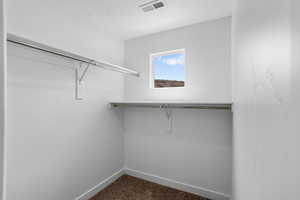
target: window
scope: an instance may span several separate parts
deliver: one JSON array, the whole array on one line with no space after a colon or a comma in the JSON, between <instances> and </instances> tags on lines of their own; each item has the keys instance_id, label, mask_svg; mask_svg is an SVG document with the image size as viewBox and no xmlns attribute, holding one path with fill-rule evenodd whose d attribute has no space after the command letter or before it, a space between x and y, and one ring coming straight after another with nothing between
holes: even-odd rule
<instances>
[{"instance_id":1,"label":"window","mask_svg":"<svg viewBox=\"0 0 300 200\"><path fill-rule=\"evenodd\" d=\"M152 54L150 56L150 68L151 66L150 73L150 86L153 88L173 88L184 87L185 85L185 50L183 49L179 49L181 50L177 50Z\"/></svg>"}]
</instances>

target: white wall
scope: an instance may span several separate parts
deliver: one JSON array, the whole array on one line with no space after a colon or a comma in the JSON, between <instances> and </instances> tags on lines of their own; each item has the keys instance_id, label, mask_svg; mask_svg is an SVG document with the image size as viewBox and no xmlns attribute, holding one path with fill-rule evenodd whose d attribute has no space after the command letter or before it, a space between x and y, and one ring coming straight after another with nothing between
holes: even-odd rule
<instances>
[{"instance_id":1,"label":"white wall","mask_svg":"<svg viewBox=\"0 0 300 200\"><path fill-rule=\"evenodd\" d=\"M267 200L298 199L300 194L299 188L300 184L299 179L300 175L299 138L299 84L299 1L275 0L236 0L233 18L234 34L234 102L235 106L234 113L234 194L236 200ZM293 15L290 14L293 9Z\"/></svg>"},{"instance_id":2,"label":"white wall","mask_svg":"<svg viewBox=\"0 0 300 200\"><path fill-rule=\"evenodd\" d=\"M85 82L85 101L74 101L75 86L74 81L74 63L57 57L9 44L8 55L8 135L7 140L8 156L8 181L7 200L36 200L40 199L47 200L71 200L90 189L119 170L123 167L123 140L120 114L111 111L106 104L113 99L123 99L123 76L115 72L111 72L91 67ZM95 30L93 26L87 27L75 20L70 19L69 12L74 11L70 6L64 13L67 18L61 18L62 22L56 21L58 13L56 9L48 8L49 12L45 10L46 2L36 1L28 1L24 4L20 1L8 1L8 31L12 33L26 37L93 58L102 59L121 65L123 61L123 43L117 38L112 37ZM44 13L40 13L39 8L43 8Z\"/></svg>"},{"instance_id":3,"label":"white wall","mask_svg":"<svg viewBox=\"0 0 300 200\"><path fill-rule=\"evenodd\" d=\"M173 110L173 133L167 133L168 124L165 113L158 109L146 108L127 108L125 114L125 167L143 172L178 181L187 184L224 194L230 197L231 191L231 142L232 136L231 117L231 112L227 111L195 110L186 110L179 109Z\"/></svg>"},{"instance_id":4,"label":"white wall","mask_svg":"<svg viewBox=\"0 0 300 200\"><path fill-rule=\"evenodd\" d=\"M286 170L286 183L287 187L284 188L290 199L294 199L300 196L299 186L300 188L300 180L296 177L300 177L300 171L299 173L300 164L300 160L298 152L300 152L300 148L298 142L300 138L299 133L299 123L300 105L299 107L300 95L299 93L300 89L300 1L296 0L291 0L291 24L292 38L291 42L292 46L291 50L292 60L291 81L292 79L291 88L291 110L292 114L291 115L290 120L292 124L290 130L290 138L286 140L289 142L288 147L289 153L289 157L288 161L289 165Z\"/></svg>"},{"instance_id":5,"label":"white wall","mask_svg":"<svg viewBox=\"0 0 300 200\"><path fill-rule=\"evenodd\" d=\"M4 148L4 144L5 138L4 137L6 133L6 123L5 125L6 119L6 24L5 17L4 0L0 0L0 128L0 180L0 199L3 199L4 193L3 194L4 180L4 152L5 152Z\"/></svg>"},{"instance_id":6,"label":"white wall","mask_svg":"<svg viewBox=\"0 0 300 200\"><path fill-rule=\"evenodd\" d=\"M126 78L125 85L125 96L127 100L189 100L212 101L231 101L231 65L230 61L231 25L231 17L221 19L193 25L169 31L159 33L135 39L129 40L125 42L125 64L134 68L141 73L141 77L137 79ZM177 49L186 48L186 56L187 88L173 88L169 90L161 89L153 89L149 87L150 83L149 78L149 54L159 52Z\"/></svg>"},{"instance_id":7,"label":"white wall","mask_svg":"<svg viewBox=\"0 0 300 200\"><path fill-rule=\"evenodd\" d=\"M167 121L164 113L158 109L146 108L127 108L124 113L125 141L125 166L130 169L136 170L188 184L218 193L222 193L223 197L230 196L231 192L232 115L230 111L221 111L186 109L174 109L173 133L167 133ZM231 96L230 73L230 17L218 20L186 27L126 41L125 46L125 61L128 65L136 67L142 74L141 79L125 79L125 92L126 100L159 100L163 99L174 100L183 99L209 101L230 101ZM149 89L148 69L149 53L170 50L186 47L188 88L184 89L169 89L155 90Z\"/></svg>"},{"instance_id":8,"label":"white wall","mask_svg":"<svg viewBox=\"0 0 300 200\"><path fill-rule=\"evenodd\" d=\"M9 0L7 3L7 28L8 32L52 46L76 53L84 56L99 60L103 59L114 63L123 61L122 52L119 51L119 43L123 42L116 33L112 33L106 32L106 29L102 27L102 23L108 23L101 20L102 19L97 20L97 10L92 10L99 5L94 2L84 3L80 1L65 0L57 1L51 1L29 0L24 1L16 0Z\"/></svg>"},{"instance_id":9,"label":"white wall","mask_svg":"<svg viewBox=\"0 0 300 200\"><path fill-rule=\"evenodd\" d=\"M72 64L61 59L34 51L10 45L8 51L8 137L7 141L8 155L8 183L7 200L23 200L42 199L46 200L61 199L73 199L115 173L123 167L123 145L121 123L121 119L118 113L112 112L108 106L108 102L112 99L122 99L123 90L122 86L123 82L122 75L93 68L89 71L85 84L85 100L81 101L74 100L74 70Z\"/></svg>"}]
</instances>

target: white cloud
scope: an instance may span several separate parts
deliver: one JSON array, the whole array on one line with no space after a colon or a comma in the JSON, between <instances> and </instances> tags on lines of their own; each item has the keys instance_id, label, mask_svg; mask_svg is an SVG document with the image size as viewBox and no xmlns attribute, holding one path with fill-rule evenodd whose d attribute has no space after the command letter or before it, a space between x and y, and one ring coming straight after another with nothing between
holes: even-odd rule
<instances>
[{"instance_id":1,"label":"white cloud","mask_svg":"<svg viewBox=\"0 0 300 200\"><path fill-rule=\"evenodd\" d=\"M180 65L184 64L184 56L180 56L175 58L163 59L163 61L164 63L170 65Z\"/></svg>"}]
</instances>

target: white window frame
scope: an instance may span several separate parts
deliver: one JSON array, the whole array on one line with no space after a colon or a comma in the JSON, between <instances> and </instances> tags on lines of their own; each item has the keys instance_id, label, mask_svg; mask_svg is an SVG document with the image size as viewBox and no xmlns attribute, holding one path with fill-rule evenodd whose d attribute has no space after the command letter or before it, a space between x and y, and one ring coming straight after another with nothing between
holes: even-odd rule
<instances>
[{"instance_id":1,"label":"white window frame","mask_svg":"<svg viewBox=\"0 0 300 200\"><path fill-rule=\"evenodd\" d=\"M181 48L183 49L178 49L167 51L159 52L155 53L151 53L149 57L149 65L150 67L149 72L150 88L153 89L183 89L187 87L187 73L186 66L187 68L186 61L186 52L185 48ZM176 53L182 53L184 56L184 86L182 87L169 87L155 88L155 83L154 78L155 78L154 74L153 57L160 56L164 56L174 54Z\"/></svg>"}]
</instances>

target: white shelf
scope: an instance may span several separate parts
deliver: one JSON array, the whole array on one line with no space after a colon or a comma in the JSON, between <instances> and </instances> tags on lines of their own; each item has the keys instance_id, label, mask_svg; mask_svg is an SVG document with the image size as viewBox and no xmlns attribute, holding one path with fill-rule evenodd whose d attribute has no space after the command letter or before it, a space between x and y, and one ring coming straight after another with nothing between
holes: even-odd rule
<instances>
[{"instance_id":1,"label":"white shelf","mask_svg":"<svg viewBox=\"0 0 300 200\"><path fill-rule=\"evenodd\" d=\"M105 69L119 72L139 77L139 73L137 71L121 66L113 64L103 61L99 61L81 56L79 55L56 48L40 43L31 40L15 35L8 33L7 36L7 41L16 44L24 46L48 53L63 57L69 59L81 62L82 63L86 63L86 64L98 67Z\"/></svg>"},{"instance_id":2,"label":"white shelf","mask_svg":"<svg viewBox=\"0 0 300 200\"><path fill-rule=\"evenodd\" d=\"M232 102L201 102L181 101L132 101L122 101L118 102L110 102L111 107L144 107L155 108L159 108L163 106L167 106L169 108L175 108L196 109L206 109L227 110L231 110L232 106Z\"/></svg>"}]
</instances>

